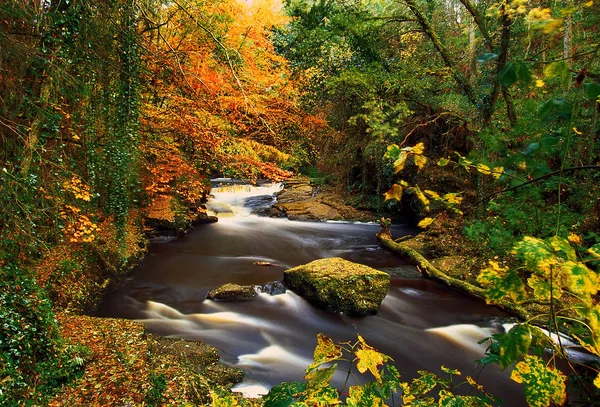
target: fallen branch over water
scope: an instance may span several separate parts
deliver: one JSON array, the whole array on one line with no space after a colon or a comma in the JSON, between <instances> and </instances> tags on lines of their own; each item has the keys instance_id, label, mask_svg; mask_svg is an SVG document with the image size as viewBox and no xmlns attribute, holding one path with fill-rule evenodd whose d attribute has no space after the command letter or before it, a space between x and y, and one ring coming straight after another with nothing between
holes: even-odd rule
<instances>
[{"instance_id":1,"label":"fallen branch over water","mask_svg":"<svg viewBox=\"0 0 600 407\"><path fill-rule=\"evenodd\" d=\"M382 245L389 250L397 253L407 258L414 263L422 274L428 277L437 279L442 281L449 286L459 289L483 300L486 300L485 290L479 287L462 280L452 277L436 267L420 253L409 245L407 240L394 240L389 229L389 222L383 219L380 223L381 229L377 237ZM515 314L519 317L528 320L531 315L525 308L517 304L505 301L501 301L493 304L505 310Z\"/></svg>"}]
</instances>

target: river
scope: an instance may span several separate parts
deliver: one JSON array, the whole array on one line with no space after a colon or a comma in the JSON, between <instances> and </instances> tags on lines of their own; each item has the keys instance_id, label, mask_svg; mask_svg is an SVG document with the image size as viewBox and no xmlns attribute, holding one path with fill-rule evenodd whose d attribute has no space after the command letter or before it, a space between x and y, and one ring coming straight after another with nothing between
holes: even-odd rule
<instances>
[{"instance_id":1,"label":"river","mask_svg":"<svg viewBox=\"0 0 600 407\"><path fill-rule=\"evenodd\" d=\"M118 289L105 297L98 311L98 316L128 318L143 322L149 331L162 335L206 342L219 349L223 362L244 369L245 379L233 389L249 395L264 394L269 387L282 381L302 380L304 370L311 362L317 334L322 332L337 341L355 341L358 333L372 346L392 357L404 381L415 376L417 371L423 369L439 373L441 365L457 369L476 378L489 391L506 401L504 405L514 407L525 406L521 387L509 379L509 373L490 365L483 370L473 362L481 357L486 347L477 341L503 329L501 323L507 316L500 311L450 288L420 276L415 268L396 255L381 248L375 237L379 225L332 222L299 222L255 216L251 211L257 207L270 204L278 186L225 185L213 188L213 197L207 206L219 213L219 222L199 226L181 238L153 244L147 257ZM393 276L389 292L376 316L357 318L320 311L289 290L282 295L263 293L250 302L217 302L205 299L208 290L226 283L260 285L281 280L284 269L317 259L336 256L390 272ZM410 230L396 226L393 231L395 236L406 234ZM268 262L276 266L260 266L255 262Z\"/></svg>"}]
</instances>

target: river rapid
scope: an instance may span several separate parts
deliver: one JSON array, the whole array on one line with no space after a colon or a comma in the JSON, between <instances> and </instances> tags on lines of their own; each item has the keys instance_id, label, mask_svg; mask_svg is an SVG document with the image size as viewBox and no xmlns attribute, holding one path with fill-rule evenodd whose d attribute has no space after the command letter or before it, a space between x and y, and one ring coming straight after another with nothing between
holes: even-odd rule
<instances>
[{"instance_id":1,"label":"river rapid","mask_svg":"<svg viewBox=\"0 0 600 407\"><path fill-rule=\"evenodd\" d=\"M463 374L475 377L488 391L505 400L504 406L518 407L526 405L521 387L510 380L509 374L492 365L483 369L474 362L483 355L485 348L478 341L502 330L502 322L507 316L500 311L454 290L423 277L402 259L380 247L375 236L379 225L332 222L299 222L255 216L253 210L273 203L273 195L280 187L276 185L251 186L235 185L214 186L213 198L206 204L219 215L219 222L199 226L181 238L152 244L150 253L125 282L104 298L97 316L127 318L143 322L149 331L161 335L205 342L219 349L223 362L242 369L246 378L233 389L250 396L266 393L270 387L283 381L302 380L304 370L311 362L317 334L322 332L337 341L355 341L358 333L372 346L391 356L405 381L416 376L418 370L429 370L439 374L441 365L461 370ZM208 290L226 283L262 285L281 280L285 269L317 259L335 256L390 272L393 276L389 291L377 315L359 318L324 312L313 307L291 290L277 296L262 292L254 300L246 302L217 302L205 299ZM393 232L396 237L409 233L408 229L396 226ZM341 387L346 374L340 374L333 379ZM257 262L268 262L276 266L256 265Z\"/></svg>"}]
</instances>

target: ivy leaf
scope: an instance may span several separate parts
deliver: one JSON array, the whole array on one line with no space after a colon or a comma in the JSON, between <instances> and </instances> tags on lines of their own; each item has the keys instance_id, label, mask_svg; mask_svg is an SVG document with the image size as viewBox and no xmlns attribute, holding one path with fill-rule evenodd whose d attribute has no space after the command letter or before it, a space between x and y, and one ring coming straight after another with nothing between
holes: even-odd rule
<instances>
[{"instance_id":1,"label":"ivy leaf","mask_svg":"<svg viewBox=\"0 0 600 407\"><path fill-rule=\"evenodd\" d=\"M542 359L536 356L526 355L523 361L519 362L511 374L511 379L517 382L525 385L525 389L526 401L530 407L548 407L552 403L559 405L563 405L566 400L566 385L565 387L566 376L558 370L552 367L548 367Z\"/></svg>"},{"instance_id":2,"label":"ivy leaf","mask_svg":"<svg viewBox=\"0 0 600 407\"><path fill-rule=\"evenodd\" d=\"M379 365L383 365L386 361L390 359L387 355L381 353L367 344L362 337L358 334L359 344L360 348L354 352L357 358L357 368L360 373L365 373L368 369L376 379L378 383L381 383L381 377L378 368Z\"/></svg>"},{"instance_id":3,"label":"ivy leaf","mask_svg":"<svg viewBox=\"0 0 600 407\"><path fill-rule=\"evenodd\" d=\"M314 351L314 363L313 363L307 367L306 372L309 373L320 365L324 363L330 362L339 359L342 355L342 351L341 346L335 345L333 341L328 337L320 333L319 333L317 337L317 345Z\"/></svg>"},{"instance_id":4,"label":"ivy leaf","mask_svg":"<svg viewBox=\"0 0 600 407\"><path fill-rule=\"evenodd\" d=\"M392 199L399 201L402 199L403 189L402 185L394 184L384 195L384 201L386 201Z\"/></svg>"},{"instance_id":5,"label":"ivy leaf","mask_svg":"<svg viewBox=\"0 0 600 407\"><path fill-rule=\"evenodd\" d=\"M478 282L486 287L486 303L493 303L501 300L507 298L517 303L523 302L526 298L526 294L523 283L517 272L500 266L497 262L491 261L488 268L482 270L477 279Z\"/></svg>"}]
</instances>

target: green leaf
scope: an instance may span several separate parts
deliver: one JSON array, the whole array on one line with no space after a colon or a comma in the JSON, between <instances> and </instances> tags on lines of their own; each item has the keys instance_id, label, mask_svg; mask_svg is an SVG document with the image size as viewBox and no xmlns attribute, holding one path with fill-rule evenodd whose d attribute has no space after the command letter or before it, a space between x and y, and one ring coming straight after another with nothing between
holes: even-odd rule
<instances>
[{"instance_id":1,"label":"green leaf","mask_svg":"<svg viewBox=\"0 0 600 407\"><path fill-rule=\"evenodd\" d=\"M440 397L439 402L439 407L485 407L492 405L488 403L480 397L476 396L462 396L456 395L446 390L441 390L439 394Z\"/></svg>"},{"instance_id":2,"label":"green leaf","mask_svg":"<svg viewBox=\"0 0 600 407\"><path fill-rule=\"evenodd\" d=\"M528 352L532 339L531 332L533 328L527 324L517 324L506 333L502 334L494 335L494 339L498 342L498 356L499 358L497 362L503 369L509 366L515 362Z\"/></svg>"},{"instance_id":3,"label":"green leaf","mask_svg":"<svg viewBox=\"0 0 600 407\"><path fill-rule=\"evenodd\" d=\"M528 236L525 236L521 241L517 242L513 248L512 252L518 260L519 260L526 266L528 270L533 272L537 271L541 263L554 258L551 247L544 241L540 239Z\"/></svg>"},{"instance_id":4,"label":"green leaf","mask_svg":"<svg viewBox=\"0 0 600 407\"><path fill-rule=\"evenodd\" d=\"M580 294L587 303L591 305L591 296L595 295L598 291L599 280L598 275L584 264L580 262L576 262L568 261L561 265L561 270L567 273L569 279L568 286L570 290L577 294Z\"/></svg>"},{"instance_id":5,"label":"green leaf","mask_svg":"<svg viewBox=\"0 0 600 407\"><path fill-rule=\"evenodd\" d=\"M559 236L554 236L546 240L547 242L557 255L566 260L575 261L577 257L574 249L571 245L569 241Z\"/></svg>"},{"instance_id":6,"label":"green leaf","mask_svg":"<svg viewBox=\"0 0 600 407\"><path fill-rule=\"evenodd\" d=\"M540 358L536 356L526 355L523 361L519 362L516 366L511 375L511 379L519 383L523 383L525 386L526 401L530 407L548 407L552 402L559 406L564 404L566 400L566 387L565 385L566 377L563 373L551 366L547 366L545 362Z\"/></svg>"},{"instance_id":7,"label":"green leaf","mask_svg":"<svg viewBox=\"0 0 600 407\"><path fill-rule=\"evenodd\" d=\"M339 399L339 395L336 389L329 387L323 387L313 390L309 390L301 400L304 403L309 406L316 406L320 407L331 406L336 405L342 403Z\"/></svg>"},{"instance_id":8,"label":"green leaf","mask_svg":"<svg viewBox=\"0 0 600 407\"><path fill-rule=\"evenodd\" d=\"M534 290L533 294L535 299L542 301L548 301L552 298L557 299L561 298L563 291L560 285L555 282L551 283L550 281L543 278L536 274L533 274L527 281L528 286Z\"/></svg>"},{"instance_id":9,"label":"green leaf","mask_svg":"<svg viewBox=\"0 0 600 407\"><path fill-rule=\"evenodd\" d=\"M273 386L267 395L263 396L264 406L267 407L286 407L295 402L295 397L296 397L306 390L306 383L296 382L284 383L286 382Z\"/></svg>"},{"instance_id":10,"label":"green leaf","mask_svg":"<svg viewBox=\"0 0 600 407\"><path fill-rule=\"evenodd\" d=\"M335 345L331 339L323 334L319 333L317 337L317 345L314 351L314 363L313 363L307 367L306 372L308 373L319 366L319 365L339 359L342 355L342 350L339 345Z\"/></svg>"},{"instance_id":11,"label":"green leaf","mask_svg":"<svg viewBox=\"0 0 600 407\"><path fill-rule=\"evenodd\" d=\"M498 82L503 85L508 87L516 83L519 78L518 77L517 71L515 67L515 63L511 61L511 62L507 63L499 73L497 79Z\"/></svg>"},{"instance_id":12,"label":"green leaf","mask_svg":"<svg viewBox=\"0 0 600 407\"><path fill-rule=\"evenodd\" d=\"M437 165L441 167L443 167L449 164L450 162L451 161L447 158L442 158L438 160Z\"/></svg>"},{"instance_id":13,"label":"green leaf","mask_svg":"<svg viewBox=\"0 0 600 407\"><path fill-rule=\"evenodd\" d=\"M384 155L384 158L387 159L396 160L400 154L401 150L397 144L388 145L388 146Z\"/></svg>"},{"instance_id":14,"label":"green leaf","mask_svg":"<svg viewBox=\"0 0 600 407\"><path fill-rule=\"evenodd\" d=\"M594 259L600 260L600 243L593 246L587 250L587 254L588 252L592 257Z\"/></svg>"},{"instance_id":15,"label":"green leaf","mask_svg":"<svg viewBox=\"0 0 600 407\"><path fill-rule=\"evenodd\" d=\"M573 105L564 99L560 98L555 98L542 103L539 107L537 113L538 117L544 124L548 124L552 121L560 119L563 120L569 120L571 116Z\"/></svg>"},{"instance_id":16,"label":"green leaf","mask_svg":"<svg viewBox=\"0 0 600 407\"><path fill-rule=\"evenodd\" d=\"M329 386L331 380L337 368L337 364L332 365L332 366L325 368L314 369L305 375L305 378L308 382L308 388L311 389L319 388Z\"/></svg>"},{"instance_id":17,"label":"green leaf","mask_svg":"<svg viewBox=\"0 0 600 407\"><path fill-rule=\"evenodd\" d=\"M600 97L600 84L596 83L588 83L584 84L584 86L585 96L594 101L597 101Z\"/></svg>"},{"instance_id":18,"label":"green leaf","mask_svg":"<svg viewBox=\"0 0 600 407\"><path fill-rule=\"evenodd\" d=\"M571 74L570 72L569 65L564 61L559 61L549 64L544 70L544 74L546 78L551 79L558 78L561 84L564 86L568 84L571 78Z\"/></svg>"},{"instance_id":19,"label":"green leaf","mask_svg":"<svg viewBox=\"0 0 600 407\"><path fill-rule=\"evenodd\" d=\"M523 282L516 271L500 267L496 262L490 261L490 266L482 270L476 280L485 287L486 303L494 303L503 300L507 298L517 303L523 302L526 298L526 294Z\"/></svg>"},{"instance_id":20,"label":"green leaf","mask_svg":"<svg viewBox=\"0 0 600 407\"><path fill-rule=\"evenodd\" d=\"M508 62L504 67L498 74L497 81L501 84L508 87L512 85L518 81L525 83L530 83L532 79L531 74L526 64L522 61L517 60Z\"/></svg>"},{"instance_id":21,"label":"green leaf","mask_svg":"<svg viewBox=\"0 0 600 407\"><path fill-rule=\"evenodd\" d=\"M421 376L412 380L411 386L413 395L424 395L432 390L439 383L439 379L434 373L426 371L421 370L417 373Z\"/></svg>"},{"instance_id":22,"label":"green leaf","mask_svg":"<svg viewBox=\"0 0 600 407\"><path fill-rule=\"evenodd\" d=\"M349 396L346 400L348 407L380 407L384 404L384 400L381 394L378 394L376 386L372 383L366 383L364 387L358 386L352 386L349 390Z\"/></svg>"},{"instance_id":23,"label":"green leaf","mask_svg":"<svg viewBox=\"0 0 600 407\"><path fill-rule=\"evenodd\" d=\"M477 57L477 62L481 63L489 61L493 59L497 58L498 55L494 53L486 53Z\"/></svg>"}]
</instances>

